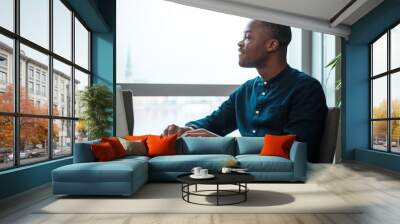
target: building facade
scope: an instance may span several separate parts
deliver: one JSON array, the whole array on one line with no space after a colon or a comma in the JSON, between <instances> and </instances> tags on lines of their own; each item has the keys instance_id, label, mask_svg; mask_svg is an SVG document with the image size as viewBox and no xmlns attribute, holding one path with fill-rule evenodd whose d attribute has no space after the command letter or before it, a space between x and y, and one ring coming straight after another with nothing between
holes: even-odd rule
<instances>
[{"instance_id":1,"label":"building facade","mask_svg":"<svg viewBox=\"0 0 400 224\"><path fill-rule=\"evenodd\" d=\"M39 108L47 114L48 113L44 110L49 108L49 97L53 95L53 115L63 117L72 117L72 79L71 75L56 69L53 69L53 87L52 94L49 94L49 79L50 79L48 66L30 57L26 56L25 52L21 51L20 58L20 84L21 94L25 92L28 99L32 104L35 110ZM12 47L0 41L0 94L4 94L9 90L8 86L14 86L13 60L14 60ZM59 144L67 142L71 143L72 134L70 130L72 129L71 124L73 123L62 119L60 120L55 120L54 124L60 127L58 129L59 132L57 138L53 144ZM29 111L24 111L22 104L21 107L21 113L29 113ZM75 81L76 86L80 81Z\"/></svg>"}]
</instances>

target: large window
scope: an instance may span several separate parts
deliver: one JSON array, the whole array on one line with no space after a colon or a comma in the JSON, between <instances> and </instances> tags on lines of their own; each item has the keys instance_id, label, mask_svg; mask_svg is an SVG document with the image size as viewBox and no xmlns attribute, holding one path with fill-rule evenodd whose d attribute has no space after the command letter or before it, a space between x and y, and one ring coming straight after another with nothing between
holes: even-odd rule
<instances>
[{"instance_id":1,"label":"large window","mask_svg":"<svg viewBox=\"0 0 400 224\"><path fill-rule=\"evenodd\" d=\"M333 35L317 32L312 32L312 49L311 54L312 62L311 75L315 78L320 81L323 88L325 94L328 107L333 107L337 106L340 107L341 103L338 93L338 91L340 95L340 91L336 88L339 87L340 76L336 74L340 74L340 69L335 69L337 68L325 67L340 53L336 47L336 42L338 38Z\"/></svg>"},{"instance_id":2,"label":"large window","mask_svg":"<svg viewBox=\"0 0 400 224\"><path fill-rule=\"evenodd\" d=\"M63 0L0 0L0 19L0 170L6 169L72 155L75 131L75 123L79 118L79 114L73 105L79 102L79 91L90 84L90 54L90 32L68 5ZM84 129L81 135L82 140L88 139ZM14 21L20 22L14 25Z\"/></svg>"},{"instance_id":3,"label":"large window","mask_svg":"<svg viewBox=\"0 0 400 224\"><path fill-rule=\"evenodd\" d=\"M186 6L163 0L117 0L117 83L133 83L135 123L134 132L138 134L152 133L160 134L167 125L173 123L180 125L192 120L201 118L215 110L228 96L229 92L239 85L250 79L257 77L258 73L255 69L243 68L238 65L238 48L237 44L243 37L243 32L250 19ZM288 61L291 66L298 69L302 70L302 29L292 28L293 38L288 50ZM197 89L203 89L194 93L192 86Z\"/></svg>"},{"instance_id":4,"label":"large window","mask_svg":"<svg viewBox=\"0 0 400 224\"><path fill-rule=\"evenodd\" d=\"M380 36L370 44L371 62L371 66L370 83L371 89L370 93L371 97L371 149L396 153L400 153L400 89L399 91L400 81L400 24L398 24Z\"/></svg>"}]
</instances>

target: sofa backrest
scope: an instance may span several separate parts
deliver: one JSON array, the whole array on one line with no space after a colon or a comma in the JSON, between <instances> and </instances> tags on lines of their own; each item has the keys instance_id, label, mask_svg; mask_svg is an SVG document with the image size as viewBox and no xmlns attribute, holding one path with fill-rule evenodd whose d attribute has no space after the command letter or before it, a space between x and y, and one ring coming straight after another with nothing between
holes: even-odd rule
<instances>
[{"instance_id":1,"label":"sofa backrest","mask_svg":"<svg viewBox=\"0 0 400 224\"><path fill-rule=\"evenodd\" d=\"M75 143L74 148L73 159L73 163L77 163L94 162L96 161L94 155L91 150L91 145L100 143L100 140L94 140L92 141L83 142L79 143Z\"/></svg>"},{"instance_id":2,"label":"sofa backrest","mask_svg":"<svg viewBox=\"0 0 400 224\"><path fill-rule=\"evenodd\" d=\"M263 146L263 137L236 137L236 155L251 154L259 154Z\"/></svg>"},{"instance_id":3,"label":"sofa backrest","mask_svg":"<svg viewBox=\"0 0 400 224\"><path fill-rule=\"evenodd\" d=\"M252 154L259 154L263 146L263 137L194 137L184 137L178 139L176 143L177 154L180 155L212 154L223 154L235 156L237 155ZM95 162L96 160L91 150L91 144L96 144L100 143L100 140L95 140L79 143L75 143L74 153L73 158L73 163Z\"/></svg>"},{"instance_id":4,"label":"sofa backrest","mask_svg":"<svg viewBox=\"0 0 400 224\"><path fill-rule=\"evenodd\" d=\"M232 137L183 137L178 139L176 147L177 147L177 154L186 154L190 155L201 154L220 154L235 155L235 139Z\"/></svg>"},{"instance_id":5,"label":"sofa backrest","mask_svg":"<svg viewBox=\"0 0 400 224\"><path fill-rule=\"evenodd\" d=\"M318 162L321 163L332 163L333 161L336 149L337 138L338 134L338 130L340 115L340 109L335 107L331 107L330 109L329 107L326 115L323 133L320 144L320 157Z\"/></svg>"}]
</instances>

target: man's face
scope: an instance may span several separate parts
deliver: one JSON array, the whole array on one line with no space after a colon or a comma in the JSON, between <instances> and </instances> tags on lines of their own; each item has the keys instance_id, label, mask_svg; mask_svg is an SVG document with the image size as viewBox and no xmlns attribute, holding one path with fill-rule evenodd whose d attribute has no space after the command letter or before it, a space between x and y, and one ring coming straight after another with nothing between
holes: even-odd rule
<instances>
[{"instance_id":1,"label":"man's face","mask_svg":"<svg viewBox=\"0 0 400 224\"><path fill-rule=\"evenodd\" d=\"M271 38L269 29L262 25L260 21L253 21L248 24L244 33L244 38L238 43L240 55L239 53L239 65L242 67L261 67L265 62L268 58L269 55L272 50L276 50L276 47L272 46L276 43L272 43L271 41L277 41Z\"/></svg>"}]
</instances>

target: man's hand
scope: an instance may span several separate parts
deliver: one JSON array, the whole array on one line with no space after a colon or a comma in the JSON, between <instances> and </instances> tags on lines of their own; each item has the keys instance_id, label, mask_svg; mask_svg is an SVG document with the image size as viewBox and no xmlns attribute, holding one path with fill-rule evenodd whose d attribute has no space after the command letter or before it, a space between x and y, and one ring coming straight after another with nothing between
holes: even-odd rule
<instances>
[{"instance_id":1,"label":"man's hand","mask_svg":"<svg viewBox=\"0 0 400 224\"><path fill-rule=\"evenodd\" d=\"M202 128L200 129L189 130L185 132L180 136L183 137L218 137L220 136L212 132Z\"/></svg>"},{"instance_id":2,"label":"man's hand","mask_svg":"<svg viewBox=\"0 0 400 224\"><path fill-rule=\"evenodd\" d=\"M193 128L189 127L180 127L174 124L167 126L167 128L163 131L163 135L172 135L177 134L178 139L181 135L187 131L193 130Z\"/></svg>"}]
</instances>

